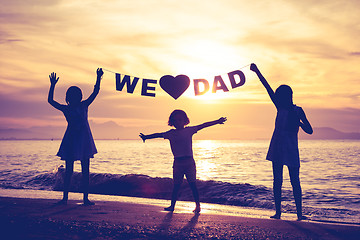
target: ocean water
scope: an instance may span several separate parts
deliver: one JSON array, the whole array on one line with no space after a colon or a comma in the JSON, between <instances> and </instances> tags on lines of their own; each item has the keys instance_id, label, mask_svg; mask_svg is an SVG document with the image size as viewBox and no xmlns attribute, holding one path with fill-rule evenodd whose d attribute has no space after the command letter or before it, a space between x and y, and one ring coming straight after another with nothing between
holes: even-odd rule
<instances>
[{"instance_id":1,"label":"ocean water","mask_svg":"<svg viewBox=\"0 0 360 240\"><path fill-rule=\"evenodd\" d=\"M273 209L272 180L271 162L265 159L269 141L215 140L194 140L193 144L194 156L197 166L198 185L202 203L203 202L268 209ZM305 214L313 220L343 222L360 224L360 141L348 140L305 140L299 142L301 163L300 176L303 193L303 204ZM101 194L131 196L150 198L169 199L171 194L172 156L168 140L151 140L144 143L140 140L97 140L96 145L99 152L91 162L91 177L90 192ZM62 190L62 178L64 169L60 166L65 163L55 156L61 141L33 140L10 141L4 140L0 143L0 188L7 189ZM284 167L283 200L283 211L289 213L295 213L295 206L287 169ZM75 165L75 172L72 183L72 191L81 191L80 178L80 162ZM180 200L192 200L192 196L187 184L183 184Z\"/></svg>"}]
</instances>

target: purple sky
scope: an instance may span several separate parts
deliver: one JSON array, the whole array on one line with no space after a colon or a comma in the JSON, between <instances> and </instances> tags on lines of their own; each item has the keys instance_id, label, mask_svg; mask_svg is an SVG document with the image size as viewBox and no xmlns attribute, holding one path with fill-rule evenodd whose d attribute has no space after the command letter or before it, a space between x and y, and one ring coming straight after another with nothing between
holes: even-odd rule
<instances>
[{"instance_id":1,"label":"purple sky","mask_svg":"<svg viewBox=\"0 0 360 240\"><path fill-rule=\"evenodd\" d=\"M281 84L289 84L294 90L294 103L303 107L313 127L331 127L346 132L360 132L360 110L359 106L360 86L360 41L360 1L349 1L244 1L240 0L210 1L137 1L102 1L46 0L24 1L4 1L0 10L0 93L1 103L0 120L1 128L55 127L66 126L64 117L47 103L49 83L48 75L55 71L60 79L55 91L55 99L63 104L66 89L72 85L79 85L85 97L91 93L96 77L95 71L98 67L133 76L158 80L164 75L187 74L191 79L204 78L212 84L215 75L221 75L230 92L207 93L203 96L194 96L193 84L178 100L174 100L156 84L156 98L141 96L141 79L133 95L115 90L115 74L106 71L102 82L101 91L89 111L89 118L96 125L111 121L122 127L134 129L131 134L124 132L121 137L134 139L133 132L164 131L168 129L166 122L171 111L180 108L187 112L193 125L223 117L228 116L228 122L223 126L210 129L200 135L201 138L266 138L271 135L276 112L266 92L255 75L247 68L242 69L246 77L246 85L232 90L226 74L250 63L255 62L274 89Z\"/></svg>"}]
</instances>

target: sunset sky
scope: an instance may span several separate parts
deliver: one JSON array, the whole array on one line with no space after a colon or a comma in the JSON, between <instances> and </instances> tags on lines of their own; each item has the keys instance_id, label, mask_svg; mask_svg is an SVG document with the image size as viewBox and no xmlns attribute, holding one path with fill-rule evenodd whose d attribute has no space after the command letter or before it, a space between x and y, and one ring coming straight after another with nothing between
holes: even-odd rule
<instances>
[{"instance_id":1,"label":"sunset sky","mask_svg":"<svg viewBox=\"0 0 360 240\"><path fill-rule=\"evenodd\" d=\"M188 114L192 125L226 116L228 120L225 125L213 127L198 134L196 138L215 139L239 139L270 138L274 125L276 111L259 80L248 66L242 69L246 77L246 82L243 86L232 89L226 74L255 62L274 90L281 84L287 84L293 87L295 104L303 107L313 127L329 127L346 132L360 132L360 2L356 0L341 1L337 0L274 0L270 1L214 0L201 1L187 0L178 1L172 0L106 0L102 1L86 0L0 0L0 93L1 103L0 119L1 129L14 129L62 127L63 131L67 125L62 113L52 108L46 101L50 82L48 77L51 72L56 72L60 78L55 91L55 99L63 104L66 89L72 85L80 86L86 98L91 92L96 79L96 68L101 67L111 71L105 71L99 95L89 109L89 117L95 138L105 137L98 127L105 123L111 128L110 120L120 126L105 136L119 138L136 138L139 132L150 133L168 130L167 119L173 109L184 109ZM215 76L221 74L230 92L208 93L202 96L194 96L194 88L192 83L186 92L176 101L162 90L159 84L155 85L156 97L141 96L141 78L158 80L164 75L178 75L187 74L191 80L204 77L212 85ZM139 82L133 94L115 90L115 76L114 72L140 77Z\"/></svg>"}]
</instances>

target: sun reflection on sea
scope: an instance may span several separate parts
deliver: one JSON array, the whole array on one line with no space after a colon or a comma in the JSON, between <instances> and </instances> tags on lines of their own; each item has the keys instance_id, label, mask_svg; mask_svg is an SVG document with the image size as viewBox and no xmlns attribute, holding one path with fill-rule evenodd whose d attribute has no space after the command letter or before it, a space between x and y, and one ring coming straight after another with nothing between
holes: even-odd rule
<instances>
[{"instance_id":1,"label":"sun reflection on sea","mask_svg":"<svg viewBox=\"0 0 360 240\"><path fill-rule=\"evenodd\" d=\"M218 146L217 145L214 141L210 140L198 140L193 144L194 148L196 161L197 169L197 175L199 179L204 180L210 180L216 173L215 168L216 170L217 164L213 162L217 157L216 154Z\"/></svg>"}]
</instances>

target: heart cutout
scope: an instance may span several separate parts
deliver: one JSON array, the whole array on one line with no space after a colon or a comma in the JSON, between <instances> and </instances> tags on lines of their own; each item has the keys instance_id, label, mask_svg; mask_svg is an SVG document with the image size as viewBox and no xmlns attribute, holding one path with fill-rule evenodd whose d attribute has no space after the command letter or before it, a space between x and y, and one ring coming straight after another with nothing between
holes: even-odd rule
<instances>
[{"instance_id":1,"label":"heart cutout","mask_svg":"<svg viewBox=\"0 0 360 240\"><path fill-rule=\"evenodd\" d=\"M176 100L178 98L186 91L190 84L190 80L188 76L184 75L179 75L175 77L174 77L170 75L165 75L160 78L160 84L161 88Z\"/></svg>"}]
</instances>

